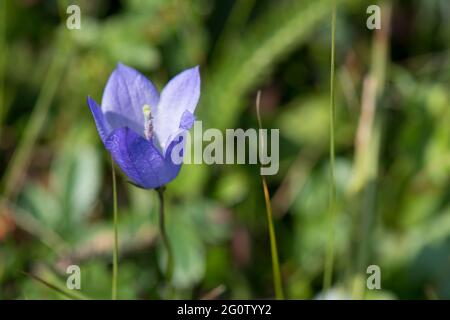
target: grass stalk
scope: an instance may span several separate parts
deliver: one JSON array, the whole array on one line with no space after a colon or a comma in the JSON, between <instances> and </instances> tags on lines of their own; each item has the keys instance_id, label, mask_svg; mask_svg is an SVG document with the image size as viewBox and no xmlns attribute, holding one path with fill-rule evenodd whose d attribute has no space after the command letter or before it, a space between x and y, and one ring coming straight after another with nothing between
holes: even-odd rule
<instances>
[{"instance_id":1,"label":"grass stalk","mask_svg":"<svg viewBox=\"0 0 450 320\"><path fill-rule=\"evenodd\" d=\"M7 200L13 199L20 188L22 179L30 161L33 148L45 125L51 104L57 92L58 87L61 81L65 67L71 55L69 51L71 47L65 36L64 30L60 29L57 38L53 58L44 81L40 92L21 139L10 161L6 170L2 181L3 193L3 197Z\"/></svg>"},{"instance_id":2,"label":"grass stalk","mask_svg":"<svg viewBox=\"0 0 450 320\"><path fill-rule=\"evenodd\" d=\"M271 251L272 262L273 278L275 291L275 295L276 299L284 299L284 294L282 284L280 268L278 254L277 243L274 225L273 220L273 215L269 192L267 184L265 177L261 175L262 184L264 193L267 216L269 234ZM257 116L258 120L259 128L262 129L262 123L260 115L260 102L261 92L258 90L256 102ZM260 148L264 149L265 145L260 135L260 142L261 140Z\"/></svg>"},{"instance_id":3,"label":"grass stalk","mask_svg":"<svg viewBox=\"0 0 450 320\"><path fill-rule=\"evenodd\" d=\"M382 14L381 29L375 31L373 40L371 70L367 78L363 93L362 108L360 122L358 130L360 134L359 142L356 149L356 171L355 175L357 179L354 188L355 195L362 195L362 199L359 232L360 238L356 260L356 268L352 288L353 299L364 299L366 292L365 281L361 281L365 276L365 271L372 257L373 247L373 236L376 220L376 210L378 187L379 156L382 146L381 138L385 120L385 116L380 103L383 97L386 79L386 74L389 62L389 46L392 5L390 0L382 1Z\"/></svg>"},{"instance_id":4,"label":"grass stalk","mask_svg":"<svg viewBox=\"0 0 450 320\"><path fill-rule=\"evenodd\" d=\"M329 140L330 138L329 161L330 179L329 202L329 218L328 241L325 261L323 283L323 289L324 293L331 287L334 262L334 238L336 219L336 195L335 174L334 170L335 166L335 139L334 135L335 127L335 44L336 22L336 5L335 0L333 0L332 5L331 32L331 46L330 79L330 108L329 112L330 116L329 120L330 132Z\"/></svg>"},{"instance_id":5,"label":"grass stalk","mask_svg":"<svg viewBox=\"0 0 450 320\"><path fill-rule=\"evenodd\" d=\"M6 1L2 1L0 4L0 138L2 134L2 130L3 119L6 113L5 87L6 62L7 48L6 37L7 15L7 8Z\"/></svg>"},{"instance_id":6,"label":"grass stalk","mask_svg":"<svg viewBox=\"0 0 450 320\"><path fill-rule=\"evenodd\" d=\"M47 281L43 279L36 275L24 272L23 273L32 279L48 288L53 291L60 294L68 299L73 300L85 300L88 299L80 294L75 294L58 286Z\"/></svg>"}]
</instances>

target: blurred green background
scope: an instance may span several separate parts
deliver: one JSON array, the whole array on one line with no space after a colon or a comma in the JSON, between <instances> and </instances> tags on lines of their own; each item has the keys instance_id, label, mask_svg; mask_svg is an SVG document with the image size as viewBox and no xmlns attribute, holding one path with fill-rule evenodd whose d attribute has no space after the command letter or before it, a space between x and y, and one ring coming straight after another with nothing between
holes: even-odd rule
<instances>
[{"instance_id":1,"label":"blurred green background","mask_svg":"<svg viewBox=\"0 0 450 320\"><path fill-rule=\"evenodd\" d=\"M0 0L0 173L1 179L0 244L0 299L53 299L64 298L23 273L31 273L59 286L65 286L67 265L75 264L81 267L81 293L91 298L109 299L111 287L112 223L112 197L110 159L101 143L85 100L88 94L99 102L108 77L119 61L139 69L161 88L170 78L182 70L197 64L201 65L202 93L197 115L205 128L258 128L254 103L257 90L262 90L263 126L280 129L280 172L267 177L272 198L283 282L288 299L313 299L321 294L328 229L329 167L329 98L331 1L327 0L98 0L70 1L81 7L81 30L66 29L68 1L32 0ZM367 266L373 264L381 267L381 290L367 290L365 298L420 299L450 299L450 0L385 1L337 1L336 167L337 213L335 240L336 255L332 290L324 294L328 298L349 298L365 283ZM184 165L178 178L167 186L167 224L176 264L171 298L269 298L274 296L269 242L263 194L257 165ZM118 297L124 299L157 299L164 297L166 284L161 266L163 250L158 240L156 192L135 188L122 176L118 178L121 252ZM380 31L366 29L367 5L380 4L383 27Z\"/></svg>"}]
</instances>

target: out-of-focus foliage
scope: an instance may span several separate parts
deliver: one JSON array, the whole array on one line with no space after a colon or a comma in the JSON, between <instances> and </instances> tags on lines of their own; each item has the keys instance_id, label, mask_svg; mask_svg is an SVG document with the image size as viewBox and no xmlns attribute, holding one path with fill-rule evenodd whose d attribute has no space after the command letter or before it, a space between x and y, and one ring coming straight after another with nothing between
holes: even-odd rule
<instances>
[{"instance_id":1,"label":"out-of-focus foliage","mask_svg":"<svg viewBox=\"0 0 450 320\"><path fill-rule=\"evenodd\" d=\"M321 288L328 224L329 170L328 166L330 21L330 0L163 0L75 0L81 9L81 30L66 30L66 1L6 0L0 2L0 172L1 179L0 244L0 299L63 298L22 273L26 271L64 287L68 264L80 265L82 276L82 294L90 298L109 298L111 282L112 226L112 200L110 160L100 141L85 100L88 94L99 102L107 78L119 61L134 67L149 76L160 89L177 72L197 64L201 65L202 95L197 114L205 128L256 128L255 90L262 89L263 127L280 129L280 172L268 179L273 204L283 280L288 298L301 299L322 296ZM371 69L376 32L366 29L366 1L338 0L337 49L336 181L338 205L335 240L336 256L334 288L325 297L351 297L355 275L362 273L360 261L382 267L382 291L367 291L367 298L450 298L450 39L450 2L445 0L384 1L393 5L384 91L377 105L373 135L379 134L378 147L365 149L378 168L375 180L367 181L358 176L356 138L361 121L364 84ZM167 225L174 253L173 298L199 298L220 286L223 298L265 298L273 296L272 272L264 202L258 168L250 165L190 165L183 166L180 176L167 187ZM158 240L158 202L155 192L137 189L121 177L119 181L120 249L119 298L161 299L167 290L163 273L164 251ZM363 225L367 213L374 213L369 225Z\"/></svg>"}]
</instances>

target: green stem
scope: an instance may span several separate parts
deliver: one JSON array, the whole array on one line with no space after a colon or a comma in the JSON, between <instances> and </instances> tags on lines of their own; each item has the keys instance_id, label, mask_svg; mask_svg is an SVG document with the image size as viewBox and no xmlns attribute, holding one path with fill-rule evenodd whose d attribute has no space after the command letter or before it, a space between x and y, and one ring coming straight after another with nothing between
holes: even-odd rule
<instances>
[{"instance_id":1,"label":"green stem","mask_svg":"<svg viewBox=\"0 0 450 320\"><path fill-rule=\"evenodd\" d=\"M114 241L113 262L112 285L112 300L117 300L117 286L118 264L119 249L118 236L118 221L117 198L116 175L115 170L114 163L111 158L112 177L113 187L113 213L114 235Z\"/></svg>"},{"instance_id":2,"label":"green stem","mask_svg":"<svg viewBox=\"0 0 450 320\"><path fill-rule=\"evenodd\" d=\"M173 256L170 244L168 238L165 226L165 216L164 195L165 187L162 187L155 190L157 190L160 203L159 212L159 223L160 233L161 239L166 250L167 255L166 276L169 283L172 279L173 271Z\"/></svg>"},{"instance_id":3,"label":"green stem","mask_svg":"<svg viewBox=\"0 0 450 320\"><path fill-rule=\"evenodd\" d=\"M276 237L275 230L273 222L273 216L271 203L267 183L265 178L261 175L262 182L266 208L268 225L270 242L271 249L272 265L274 283L275 293L276 299L284 299L284 294L282 286L281 274L280 270ZM261 93L259 90L257 94L256 105L257 117L260 130L262 128L262 123L260 115L260 101ZM260 148L263 150L265 147L265 142L260 135Z\"/></svg>"},{"instance_id":4,"label":"green stem","mask_svg":"<svg viewBox=\"0 0 450 320\"><path fill-rule=\"evenodd\" d=\"M362 102L362 113L364 107L371 106L373 112L370 125L366 124L370 129L366 141L366 145L361 147L360 158L366 157L366 169L360 173L363 176L361 193L357 195L362 195L362 199L360 223L360 236L358 252L356 258L356 273L353 285L353 299L365 299L366 289L364 279L369 260L373 258L373 238L376 225L376 210L378 186L378 174L380 165L379 158L379 154L382 147L382 138L386 115L380 107L381 101L385 89L387 68L389 63L389 47L392 13L392 3L389 1L383 1L381 10L383 13L381 24L381 29L377 30L373 39L371 71L368 76L372 84L374 94L363 94L368 100Z\"/></svg>"},{"instance_id":5,"label":"green stem","mask_svg":"<svg viewBox=\"0 0 450 320\"><path fill-rule=\"evenodd\" d=\"M71 300L88 300L88 298L87 298L80 293L74 293L69 290L64 289L64 287L53 284L47 281L36 275L30 273L22 272L26 275L32 279L43 285L48 288L54 292L58 293L67 298Z\"/></svg>"},{"instance_id":6,"label":"green stem","mask_svg":"<svg viewBox=\"0 0 450 320\"><path fill-rule=\"evenodd\" d=\"M263 187L265 199L266 208L268 224L269 233L271 250L273 275L276 299L284 299L284 294L282 286L281 275L279 263L277 244L274 226L273 221L273 216L269 193L266 181L263 175L262 177L261 175Z\"/></svg>"},{"instance_id":7,"label":"green stem","mask_svg":"<svg viewBox=\"0 0 450 320\"><path fill-rule=\"evenodd\" d=\"M6 31L7 21L6 22L7 14L7 10L6 1L2 1L0 5L0 138L2 133L2 127L3 119L6 113L5 87L6 59L7 51L6 35Z\"/></svg>"},{"instance_id":8,"label":"green stem","mask_svg":"<svg viewBox=\"0 0 450 320\"><path fill-rule=\"evenodd\" d=\"M329 213L330 217L328 235L328 242L325 262L323 284L323 290L326 291L331 287L334 261L334 235L336 220L336 195L335 174L334 170L335 162L335 144L334 140L335 120L335 44L336 22L336 4L333 0L332 17L331 55L330 71L330 148L329 152L330 156L330 180L329 203Z\"/></svg>"}]
</instances>

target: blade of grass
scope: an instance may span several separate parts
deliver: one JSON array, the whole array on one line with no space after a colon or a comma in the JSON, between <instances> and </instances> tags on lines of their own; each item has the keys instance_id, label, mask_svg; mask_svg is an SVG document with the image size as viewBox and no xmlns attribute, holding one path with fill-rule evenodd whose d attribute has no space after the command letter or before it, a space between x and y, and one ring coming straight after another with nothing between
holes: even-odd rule
<instances>
[{"instance_id":1,"label":"blade of grass","mask_svg":"<svg viewBox=\"0 0 450 320\"><path fill-rule=\"evenodd\" d=\"M214 300L218 298L224 293L226 289L225 285L221 284L208 292L199 299L202 300Z\"/></svg>"},{"instance_id":2,"label":"blade of grass","mask_svg":"<svg viewBox=\"0 0 450 320\"><path fill-rule=\"evenodd\" d=\"M381 148L381 139L384 123L384 117L383 110L378 107L383 96L385 84L386 72L389 60L389 45L392 3L388 0L382 2L382 22L381 29L376 30L373 42L372 53L371 70L367 78L362 104L361 118L358 130L360 134L356 147L354 180L352 184L352 191L356 197L362 195L362 200L359 233L361 238L356 259L356 267L353 285L353 299L364 299L366 294L364 276L372 251L372 241L376 211L376 200L378 188L379 155Z\"/></svg>"},{"instance_id":3,"label":"blade of grass","mask_svg":"<svg viewBox=\"0 0 450 320\"><path fill-rule=\"evenodd\" d=\"M291 1L271 1L271 6L255 19L240 36L238 46L227 43L221 55L214 59L209 73L211 77L206 83L205 96L202 103L214 105L214 113L209 108L201 108L199 116L207 121L211 127L226 129L235 124L244 106L243 102L245 95L258 86L263 79L272 71L277 62L309 39L309 35L321 24L331 11L330 0L295 0ZM358 1L352 0L335 0L345 6Z\"/></svg>"},{"instance_id":4,"label":"blade of grass","mask_svg":"<svg viewBox=\"0 0 450 320\"><path fill-rule=\"evenodd\" d=\"M113 187L113 213L114 235L114 239L113 262L112 285L112 300L117 300L117 287L118 265L119 248L118 237L118 221L117 198L116 176L113 159L111 158L112 177Z\"/></svg>"},{"instance_id":5,"label":"blade of grass","mask_svg":"<svg viewBox=\"0 0 450 320\"><path fill-rule=\"evenodd\" d=\"M264 193L267 216L269 234L271 250L272 264L273 274L275 293L276 299L284 299L284 292L283 292L281 276L279 262L277 244L275 230L273 222L273 216L271 203L267 183L265 178L262 174L261 177ZM258 120L259 128L262 129L262 123L260 115L260 103L261 93L262 92L258 91L256 101L257 118ZM263 140L260 135L259 139L260 141L260 148L264 151L265 145Z\"/></svg>"},{"instance_id":6,"label":"blade of grass","mask_svg":"<svg viewBox=\"0 0 450 320\"><path fill-rule=\"evenodd\" d=\"M71 300L87 300L84 296L70 292L43 279L38 276L26 272L22 272L26 275L32 279L43 285L53 291L58 293Z\"/></svg>"},{"instance_id":7,"label":"blade of grass","mask_svg":"<svg viewBox=\"0 0 450 320\"><path fill-rule=\"evenodd\" d=\"M231 11L227 19L224 27L218 39L211 55L212 58L216 59L221 53L227 51L223 49L225 49L226 45L230 45L236 37L235 36L238 32L242 31L243 27L247 21L254 7L256 0L242 0L235 2Z\"/></svg>"},{"instance_id":8,"label":"blade of grass","mask_svg":"<svg viewBox=\"0 0 450 320\"><path fill-rule=\"evenodd\" d=\"M330 174L329 207L329 218L328 241L327 250L325 260L323 283L323 288L324 294L330 287L332 283L332 279L334 260L334 238L336 219L336 195L335 174L334 170L335 164L335 144L334 140L335 122L335 44L336 22L336 2L333 0L332 4L331 39L330 87L330 138L329 162Z\"/></svg>"},{"instance_id":9,"label":"blade of grass","mask_svg":"<svg viewBox=\"0 0 450 320\"><path fill-rule=\"evenodd\" d=\"M70 50L71 46L64 29L59 29L52 61L50 65L37 100L29 119L21 139L9 163L2 181L3 193L3 197L7 200L12 200L20 188L21 181L30 161L33 148L46 122L50 107L61 79L66 65L71 55Z\"/></svg>"},{"instance_id":10,"label":"blade of grass","mask_svg":"<svg viewBox=\"0 0 450 320\"><path fill-rule=\"evenodd\" d=\"M63 255L70 251L70 247L64 240L60 235L43 223L29 212L20 207L15 204L8 201L0 197L0 204L1 202L5 211L10 213L10 217L14 220L15 224L27 232L35 237L50 249L54 251L58 255Z\"/></svg>"},{"instance_id":11,"label":"blade of grass","mask_svg":"<svg viewBox=\"0 0 450 320\"><path fill-rule=\"evenodd\" d=\"M7 8L6 1L2 1L0 4L0 138L2 134L1 130L3 121L3 117L4 117L6 113L5 88L4 84L5 74L5 70L6 66L5 64L7 52L6 34L7 18Z\"/></svg>"}]
</instances>

